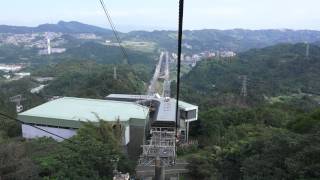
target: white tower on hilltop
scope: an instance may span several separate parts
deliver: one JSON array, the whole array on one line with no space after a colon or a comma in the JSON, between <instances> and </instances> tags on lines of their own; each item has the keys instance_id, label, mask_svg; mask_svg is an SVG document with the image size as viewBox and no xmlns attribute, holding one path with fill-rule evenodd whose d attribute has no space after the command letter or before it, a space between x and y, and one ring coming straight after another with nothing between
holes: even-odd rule
<instances>
[{"instance_id":1,"label":"white tower on hilltop","mask_svg":"<svg viewBox=\"0 0 320 180\"><path fill-rule=\"evenodd\" d=\"M51 42L50 38L47 38L47 50L49 52L47 52L49 56L51 53Z\"/></svg>"}]
</instances>

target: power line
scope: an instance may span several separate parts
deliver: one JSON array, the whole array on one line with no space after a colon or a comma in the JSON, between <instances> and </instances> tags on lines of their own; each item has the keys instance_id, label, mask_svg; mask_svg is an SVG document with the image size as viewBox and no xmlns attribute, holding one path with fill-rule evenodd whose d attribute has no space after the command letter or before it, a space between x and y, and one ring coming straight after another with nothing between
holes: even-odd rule
<instances>
[{"instance_id":1,"label":"power line","mask_svg":"<svg viewBox=\"0 0 320 180\"><path fill-rule=\"evenodd\" d=\"M179 106L180 88L180 79L181 63L181 59L182 43L183 25L184 4L184 0L179 0L179 17L178 34L178 50L177 67L177 79L176 100L176 135L177 137L178 121Z\"/></svg>"},{"instance_id":2,"label":"power line","mask_svg":"<svg viewBox=\"0 0 320 180\"><path fill-rule=\"evenodd\" d=\"M121 44L121 40L118 34L118 31L117 31L115 26L110 15L109 11L108 11L104 2L104 0L99 0L102 8L107 18L114 35L118 43L119 47L120 48L123 55L125 59L125 62L128 63L128 55L125 49Z\"/></svg>"}]
</instances>

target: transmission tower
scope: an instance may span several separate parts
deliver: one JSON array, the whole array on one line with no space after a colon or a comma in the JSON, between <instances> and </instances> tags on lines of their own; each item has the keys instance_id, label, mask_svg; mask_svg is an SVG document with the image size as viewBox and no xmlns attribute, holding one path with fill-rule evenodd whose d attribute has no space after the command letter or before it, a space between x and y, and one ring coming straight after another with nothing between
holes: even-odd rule
<instances>
[{"instance_id":1,"label":"transmission tower","mask_svg":"<svg viewBox=\"0 0 320 180\"><path fill-rule=\"evenodd\" d=\"M114 80L117 80L117 69L115 65L114 67L114 71L113 76Z\"/></svg>"},{"instance_id":2,"label":"transmission tower","mask_svg":"<svg viewBox=\"0 0 320 180\"><path fill-rule=\"evenodd\" d=\"M22 98L22 97L21 93L20 95L18 95L11 97L10 96L10 100L9 98L10 102L12 102L16 104L16 112L19 113L23 111L23 106L21 105L21 101L23 101L26 99Z\"/></svg>"},{"instance_id":3,"label":"transmission tower","mask_svg":"<svg viewBox=\"0 0 320 180\"><path fill-rule=\"evenodd\" d=\"M308 42L306 42L306 56L305 54L306 58L309 58L310 50L310 46Z\"/></svg>"},{"instance_id":4,"label":"transmission tower","mask_svg":"<svg viewBox=\"0 0 320 180\"><path fill-rule=\"evenodd\" d=\"M242 75L244 76L241 76L242 82L242 86L240 96L245 97L243 98L247 97L248 93L247 95L247 83L248 79L246 75Z\"/></svg>"}]
</instances>

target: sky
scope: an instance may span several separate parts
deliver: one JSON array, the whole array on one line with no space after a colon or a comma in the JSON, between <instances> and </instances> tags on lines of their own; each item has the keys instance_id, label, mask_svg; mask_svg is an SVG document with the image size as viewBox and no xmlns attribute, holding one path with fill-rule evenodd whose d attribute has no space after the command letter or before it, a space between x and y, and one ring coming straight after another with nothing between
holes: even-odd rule
<instances>
[{"instance_id":1,"label":"sky","mask_svg":"<svg viewBox=\"0 0 320 180\"><path fill-rule=\"evenodd\" d=\"M320 0L185 0L185 8L184 29L188 29L192 30L199 29L232 29L236 28L253 29L307 29L320 30ZM77 21L102 27L109 28L108 24L98 0L0 0L0 24L26 26L35 26L46 23L56 23L61 20L68 21ZM141 30L173 30L177 29L178 11L178 0L105 0L107 7L118 30L122 31Z\"/></svg>"}]
</instances>

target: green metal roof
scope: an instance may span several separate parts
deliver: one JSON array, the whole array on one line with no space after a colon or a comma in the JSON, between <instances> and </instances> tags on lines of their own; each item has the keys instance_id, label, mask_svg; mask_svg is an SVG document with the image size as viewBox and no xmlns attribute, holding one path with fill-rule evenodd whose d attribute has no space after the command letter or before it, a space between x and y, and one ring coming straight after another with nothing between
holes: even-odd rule
<instances>
[{"instance_id":1,"label":"green metal roof","mask_svg":"<svg viewBox=\"0 0 320 180\"><path fill-rule=\"evenodd\" d=\"M18 114L18 118L23 121L27 123L42 124L56 126L67 127L71 127L78 128L81 121L85 121L98 122L100 117L102 120L114 122L118 117L121 122L127 122L132 119L140 119L145 120L148 116L148 108L135 103L129 102L112 101L108 100L89 99L66 97L51 101L26 111Z\"/></svg>"}]
</instances>

